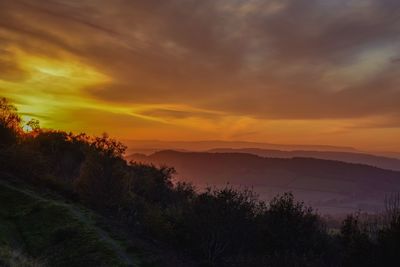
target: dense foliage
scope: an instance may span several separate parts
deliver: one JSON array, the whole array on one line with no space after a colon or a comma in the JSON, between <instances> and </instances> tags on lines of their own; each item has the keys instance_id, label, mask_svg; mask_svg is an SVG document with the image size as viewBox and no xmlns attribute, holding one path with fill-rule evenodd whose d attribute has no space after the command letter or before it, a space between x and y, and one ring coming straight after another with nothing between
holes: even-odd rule
<instances>
[{"instance_id":1,"label":"dense foliage","mask_svg":"<svg viewBox=\"0 0 400 267\"><path fill-rule=\"evenodd\" d=\"M133 162L127 162L123 157L126 147L122 144L106 135L99 137L90 137L84 134L77 135L67 132L40 129L36 121L29 122L31 131L23 132L21 125L21 120L16 111L5 99L0 99L0 173L16 176L32 185L54 191L72 201L77 201L94 210L100 214L123 225L129 235L133 234L144 236L161 243L193 260L197 266L393 266L400 251L400 214L397 202L389 201L390 215L386 220L373 223L368 223L355 214L345 219L339 233L330 232L319 215L302 203L296 201L291 193L278 196L268 203L260 202L251 190L237 190L228 186L224 188L211 188L199 193L191 184L173 182L174 169L166 167L156 167Z\"/></svg>"}]
</instances>

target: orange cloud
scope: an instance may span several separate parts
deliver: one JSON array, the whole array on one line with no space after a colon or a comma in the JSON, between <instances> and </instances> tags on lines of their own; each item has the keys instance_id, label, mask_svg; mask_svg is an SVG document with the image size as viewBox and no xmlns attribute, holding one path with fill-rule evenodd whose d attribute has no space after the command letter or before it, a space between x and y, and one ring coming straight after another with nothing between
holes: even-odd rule
<instances>
[{"instance_id":1,"label":"orange cloud","mask_svg":"<svg viewBox=\"0 0 400 267\"><path fill-rule=\"evenodd\" d=\"M49 1L7 0L0 3L0 94L14 99L23 115L39 118L44 126L96 133L104 131L125 139L207 139L244 140L289 143L314 143L353 146L369 149L400 149L400 145L395 137L399 132L400 66L397 60L400 46L396 38L400 33L400 23L397 18L398 1L389 0L355 1L292 0L276 1L251 0L247 1L213 0L195 1L121 1Z\"/></svg>"}]
</instances>

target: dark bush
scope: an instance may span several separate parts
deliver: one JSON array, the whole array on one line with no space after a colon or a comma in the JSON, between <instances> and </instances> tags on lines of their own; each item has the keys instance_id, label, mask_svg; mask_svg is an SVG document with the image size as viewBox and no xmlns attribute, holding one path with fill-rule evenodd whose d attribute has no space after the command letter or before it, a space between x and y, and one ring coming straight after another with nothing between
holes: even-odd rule
<instances>
[{"instance_id":1,"label":"dark bush","mask_svg":"<svg viewBox=\"0 0 400 267\"><path fill-rule=\"evenodd\" d=\"M400 252L400 195L386 202L388 209L385 223L377 223L371 228L357 216L353 215L345 218L339 234L333 234L328 231L322 219L310 208L295 200L293 195L289 193L277 197L268 203L260 202L251 190L238 190L228 186L220 189L208 189L200 193L190 184L173 181L174 169L167 167L158 167L131 162L127 163L123 157L126 147L121 143L105 135L98 137L90 137L84 134L76 135L59 131L41 130L35 120L30 125L33 131L23 132L21 126L21 120L14 107L0 97L0 172L9 177L16 177L34 186L54 191L68 199L78 201L100 213L109 220L120 225L129 234L138 234L182 253L198 262L200 266L255 266L294 266L397 266ZM54 235L54 244L73 243L76 234L67 228L61 228Z\"/></svg>"}]
</instances>

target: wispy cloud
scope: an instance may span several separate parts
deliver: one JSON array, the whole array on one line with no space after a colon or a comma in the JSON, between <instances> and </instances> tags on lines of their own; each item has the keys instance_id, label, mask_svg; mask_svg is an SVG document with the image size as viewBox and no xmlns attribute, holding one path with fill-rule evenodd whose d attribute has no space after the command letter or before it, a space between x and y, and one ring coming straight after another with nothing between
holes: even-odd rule
<instances>
[{"instance_id":1,"label":"wispy cloud","mask_svg":"<svg viewBox=\"0 0 400 267\"><path fill-rule=\"evenodd\" d=\"M74 111L82 104L82 109L93 109L96 104L112 116L132 116L137 119L128 130L122 122L112 126L134 134L134 129L148 129L144 122L156 123L170 135L179 138L179 129L195 138L206 138L221 134L211 127L241 121L241 126L231 127L223 137L234 139L243 136L259 140L266 138L274 140L296 142L293 128L284 125L298 120L297 130L305 135L318 125L317 142L347 142L350 132L348 122L356 127L364 124L365 119L400 116L400 65L396 63L400 57L400 22L398 18L400 3L394 0L332 0L248 0L206 0L130 1L118 0L48 1L6 0L0 2L0 75L2 91L20 100L29 95L45 95L60 102L65 101L57 96L76 101ZM53 89L47 89L32 82L34 72L25 67L15 50L34 57L75 64L108 78L76 86L71 83L74 77L56 78L49 76L45 82ZM385 125L400 133L399 120L387 119ZM323 129L339 129L336 141L325 136ZM366 132L364 138L379 147L379 142L372 132ZM66 117L77 114L59 104ZM90 123L90 117L82 117L78 120ZM303 135L297 142L308 141ZM264 134L267 129L277 135ZM271 124L282 129L271 130ZM13 83L13 89L4 87Z\"/></svg>"}]
</instances>

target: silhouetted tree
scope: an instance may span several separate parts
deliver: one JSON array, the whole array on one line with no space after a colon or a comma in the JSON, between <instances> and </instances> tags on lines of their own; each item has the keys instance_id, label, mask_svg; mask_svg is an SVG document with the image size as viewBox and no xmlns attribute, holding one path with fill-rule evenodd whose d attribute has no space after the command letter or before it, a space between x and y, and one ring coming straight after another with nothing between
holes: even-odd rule
<instances>
[{"instance_id":1,"label":"silhouetted tree","mask_svg":"<svg viewBox=\"0 0 400 267\"><path fill-rule=\"evenodd\" d=\"M114 139L109 137L108 134L104 133L101 137L95 137L91 139L89 139L90 145L91 148L102 154L107 157L112 158L122 158L122 157L125 152L127 147L125 145L118 141Z\"/></svg>"},{"instance_id":2,"label":"silhouetted tree","mask_svg":"<svg viewBox=\"0 0 400 267\"><path fill-rule=\"evenodd\" d=\"M16 107L9 103L9 101L5 98L0 98L0 146L5 146L15 144L17 141L18 135L21 131L20 127L21 119L17 112Z\"/></svg>"},{"instance_id":3,"label":"silhouetted tree","mask_svg":"<svg viewBox=\"0 0 400 267\"><path fill-rule=\"evenodd\" d=\"M385 199L385 213L384 215L385 223L379 234L379 238L378 239L380 248L381 256L380 262L381 266L395 266L399 265L400 259L400 193L394 193L389 195Z\"/></svg>"},{"instance_id":4,"label":"silhouetted tree","mask_svg":"<svg viewBox=\"0 0 400 267\"><path fill-rule=\"evenodd\" d=\"M40 124L39 120L35 119L33 119L29 120L26 124L27 127L31 132L36 133L40 131Z\"/></svg>"},{"instance_id":5,"label":"silhouetted tree","mask_svg":"<svg viewBox=\"0 0 400 267\"><path fill-rule=\"evenodd\" d=\"M86 151L89 144L73 135L72 133L66 133L61 131L43 130L37 130L34 135L28 135L25 141L25 145L29 147L33 150L41 153L45 159L52 175L56 177L61 181L70 183L79 176L81 165L85 158Z\"/></svg>"},{"instance_id":6,"label":"silhouetted tree","mask_svg":"<svg viewBox=\"0 0 400 267\"><path fill-rule=\"evenodd\" d=\"M186 211L182 228L176 230L185 233L181 236L183 243L193 248L192 252L198 257L203 258L206 263L212 266L221 265L224 259L230 258L236 256L241 253L248 253L255 235L251 234L254 229L254 222L259 203L257 202L253 193L249 190L240 191L227 187L222 189L213 189L209 188L203 193L194 198L190 209Z\"/></svg>"},{"instance_id":7,"label":"silhouetted tree","mask_svg":"<svg viewBox=\"0 0 400 267\"><path fill-rule=\"evenodd\" d=\"M339 233L334 235L329 232L320 217L312 209L297 201L290 192L273 198L269 203L261 202L251 190L237 190L228 186L221 189L210 188L198 193L193 185L182 182L174 183L175 169L165 166L159 167L131 162L127 163L123 156L127 147L105 134L99 137L91 137L85 134L75 134L58 131L40 129L38 121L28 122L31 132L23 132L21 128L21 119L17 113L16 108L4 98L0 98L0 171L3 177L16 177L38 188L60 193L67 198L80 201L133 232L143 234L148 238L160 241L191 256L202 266L244 266L248 267L269 266L345 267L350 266L398 266L400 251L400 194L394 194L386 198L384 221L363 220L357 215L350 215L344 220Z\"/></svg>"},{"instance_id":8,"label":"silhouetted tree","mask_svg":"<svg viewBox=\"0 0 400 267\"><path fill-rule=\"evenodd\" d=\"M132 178L130 181L130 188L136 195L143 197L147 201L154 204L158 204L164 207L169 204L172 200L172 188L173 190L172 176L175 172L175 169L163 166L159 168L149 165L142 164L131 162L129 168Z\"/></svg>"},{"instance_id":9,"label":"silhouetted tree","mask_svg":"<svg viewBox=\"0 0 400 267\"><path fill-rule=\"evenodd\" d=\"M128 174L125 162L119 158L110 158L104 154L96 153L92 151L86 155L81 167L79 176L74 183L74 187L83 201L100 212L112 214L117 214L128 194L127 186Z\"/></svg>"},{"instance_id":10,"label":"silhouetted tree","mask_svg":"<svg viewBox=\"0 0 400 267\"><path fill-rule=\"evenodd\" d=\"M359 218L359 215L349 215L343 222L340 233L341 233L340 239L342 244L343 254L343 259L342 266L377 266L377 255L378 251L376 246L375 246L370 238L367 229L363 225Z\"/></svg>"},{"instance_id":11,"label":"silhouetted tree","mask_svg":"<svg viewBox=\"0 0 400 267\"><path fill-rule=\"evenodd\" d=\"M309 266L325 266L328 261L330 251L326 249L329 245L330 239L326 232L325 226L319 217L310 207L306 207L304 203L295 201L293 194L286 193L281 196L276 197L272 199L267 210L259 218L259 223L260 233L258 241L259 250L263 252L269 260L270 266L305 266L309 263Z\"/></svg>"}]
</instances>

